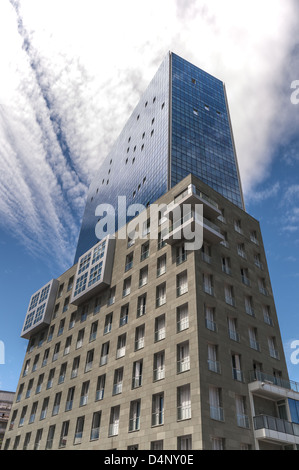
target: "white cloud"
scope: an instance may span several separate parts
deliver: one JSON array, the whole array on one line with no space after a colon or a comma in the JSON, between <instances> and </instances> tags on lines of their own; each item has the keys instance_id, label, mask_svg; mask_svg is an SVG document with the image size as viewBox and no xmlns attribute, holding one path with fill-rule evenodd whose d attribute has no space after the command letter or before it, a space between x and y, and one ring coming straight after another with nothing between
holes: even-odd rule
<instances>
[{"instance_id":1,"label":"white cloud","mask_svg":"<svg viewBox=\"0 0 299 470\"><path fill-rule=\"evenodd\" d=\"M117 137L139 98L169 49L225 81L226 85L243 184L246 195L266 176L272 156L271 150L283 134L289 134L295 125L288 117L288 110L283 101L286 97L290 107L288 78L295 72L296 62L291 62L290 52L296 40L297 29L296 0L272 0L256 1L218 0L182 2L170 0L143 2L135 0L107 2L96 0L28 0L21 2L16 1L0 3L0 41L7 46L1 48L0 57L1 70L0 79L0 221L28 247L35 252L59 250L61 255L74 249L88 185L94 173Z\"/></svg>"}]
</instances>

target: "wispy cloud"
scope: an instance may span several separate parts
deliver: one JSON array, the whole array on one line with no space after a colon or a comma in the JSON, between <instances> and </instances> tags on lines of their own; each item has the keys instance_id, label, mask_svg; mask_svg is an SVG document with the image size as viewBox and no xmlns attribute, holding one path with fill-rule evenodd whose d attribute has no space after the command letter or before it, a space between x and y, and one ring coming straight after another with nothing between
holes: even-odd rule
<instances>
[{"instance_id":1,"label":"wispy cloud","mask_svg":"<svg viewBox=\"0 0 299 470\"><path fill-rule=\"evenodd\" d=\"M283 134L290 133L294 126L285 110L289 97L289 79L297 66L293 59L293 46L297 28L298 7L295 0L284 2L277 0L252 1L218 0L181 2L170 0L143 2L135 0L108 2L93 0L73 0L69 2L58 0L30 0L23 2L15 0L0 3L0 41L7 46L1 48L0 59L0 224L7 229L36 256L49 257L49 253L66 264L72 261L87 190L92 177L114 142L145 88L168 50L172 50L221 79L226 83L242 179L246 194L250 194L255 185L263 181L272 158L272 150ZM264 190L252 197L259 199L273 196L279 187Z\"/></svg>"},{"instance_id":2,"label":"wispy cloud","mask_svg":"<svg viewBox=\"0 0 299 470\"><path fill-rule=\"evenodd\" d=\"M276 182L276 183L269 187L259 191L259 190L252 191L248 197L249 203L253 202L254 203L258 203L263 202L268 199L274 197L279 193L280 187L281 186L279 182Z\"/></svg>"}]
</instances>

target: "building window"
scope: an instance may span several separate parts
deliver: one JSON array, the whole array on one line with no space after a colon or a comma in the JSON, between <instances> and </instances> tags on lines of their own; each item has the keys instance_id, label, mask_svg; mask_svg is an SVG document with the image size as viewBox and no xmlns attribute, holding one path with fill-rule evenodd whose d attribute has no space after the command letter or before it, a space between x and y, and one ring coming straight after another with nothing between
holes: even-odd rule
<instances>
[{"instance_id":1,"label":"building window","mask_svg":"<svg viewBox=\"0 0 299 470\"><path fill-rule=\"evenodd\" d=\"M166 330L165 325L165 314L163 314L155 319L155 342L162 340L165 338L165 334Z\"/></svg>"},{"instance_id":2,"label":"building window","mask_svg":"<svg viewBox=\"0 0 299 470\"><path fill-rule=\"evenodd\" d=\"M108 360L109 348L109 342L107 342L102 345L100 360L100 364L101 366L107 364Z\"/></svg>"},{"instance_id":3,"label":"building window","mask_svg":"<svg viewBox=\"0 0 299 470\"><path fill-rule=\"evenodd\" d=\"M146 312L146 294L142 295L143 296L138 297L137 308L137 318L145 314Z\"/></svg>"},{"instance_id":4,"label":"building window","mask_svg":"<svg viewBox=\"0 0 299 470\"><path fill-rule=\"evenodd\" d=\"M94 440L99 439L100 428L101 416L101 411L98 411L93 413L91 430L90 439L90 440Z\"/></svg>"},{"instance_id":5,"label":"building window","mask_svg":"<svg viewBox=\"0 0 299 470\"><path fill-rule=\"evenodd\" d=\"M84 417L78 417L77 420L75 433L74 440L74 445L79 444L82 442L83 433L84 427L84 418L86 417L82 416Z\"/></svg>"},{"instance_id":6,"label":"building window","mask_svg":"<svg viewBox=\"0 0 299 470\"><path fill-rule=\"evenodd\" d=\"M225 450L225 440L224 438L216 437L211 437L211 442L212 450Z\"/></svg>"},{"instance_id":7,"label":"building window","mask_svg":"<svg viewBox=\"0 0 299 470\"><path fill-rule=\"evenodd\" d=\"M221 372L220 363L218 359L218 346L213 344L208 344L208 369L213 372L218 373L220 373Z\"/></svg>"},{"instance_id":8,"label":"building window","mask_svg":"<svg viewBox=\"0 0 299 470\"><path fill-rule=\"evenodd\" d=\"M249 327L248 331L249 333L249 343L251 348L256 350L259 351L260 351L260 347L259 343L257 339L257 329L253 327Z\"/></svg>"},{"instance_id":9,"label":"building window","mask_svg":"<svg viewBox=\"0 0 299 470\"><path fill-rule=\"evenodd\" d=\"M104 375L99 376L97 382L96 392L95 399L96 401L101 400L104 398L104 393L106 377L106 374L102 374Z\"/></svg>"},{"instance_id":10,"label":"building window","mask_svg":"<svg viewBox=\"0 0 299 470\"><path fill-rule=\"evenodd\" d=\"M35 421L36 413L38 405L38 402L34 402L32 406L30 415L29 420L29 424L33 423ZM11 425L10 428L11 430Z\"/></svg>"},{"instance_id":11,"label":"building window","mask_svg":"<svg viewBox=\"0 0 299 470\"><path fill-rule=\"evenodd\" d=\"M190 388L190 384L188 384L177 388L177 419L180 420L190 419L191 417L191 399Z\"/></svg>"},{"instance_id":12,"label":"building window","mask_svg":"<svg viewBox=\"0 0 299 470\"><path fill-rule=\"evenodd\" d=\"M129 304L128 304L121 307L120 317L120 321L119 325L120 327L126 325L128 322Z\"/></svg>"},{"instance_id":13,"label":"building window","mask_svg":"<svg viewBox=\"0 0 299 470\"><path fill-rule=\"evenodd\" d=\"M104 331L104 335L105 335L111 331L112 327L112 323L113 313L108 313L105 318Z\"/></svg>"},{"instance_id":14,"label":"building window","mask_svg":"<svg viewBox=\"0 0 299 470\"><path fill-rule=\"evenodd\" d=\"M96 321L92 323L90 331L89 342L91 342L95 340L96 339L98 326L98 321Z\"/></svg>"},{"instance_id":15,"label":"building window","mask_svg":"<svg viewBox=\"0 0 299 470\"><path fill-rule=\"evenodd\" d=\"M166 273L166 254L157 259L157 277L161 276L162 274Z\"/></svg>"},{"instance_id":16,"label":"building window","mask_svg":"<svg viewBox=\"0 0 299 470\"><path fill-rule=\"evenodd\" d=\"M142 261L149 257L149 242L144 243L141 247L141 256L140 261Z\"/></svg>"},{"instance_id":17,"label":"building window","mask_svg":"<svg viewBox=\"0 0 299 470\"><path fill-rule=\"evenodd\" d=\"M115 370L114 374L114 378L112 395L116 395L122 393L123 375L123 367L120 368Z\"/></svg>"},{"instance_id":18,"label":"building window","mask_svg":"<svg viewBox=\"0 0 299 470\"><path fill-rule=\"evenodd\" d=\"M254 314L253 301L251 296L245 296L245 310L248 315L254 316Z\"/></svg>"},{"instance_id":19,"label":"building window","mask_svg":"<svg viewBox=\"0 0 299 470\"><path fill-rule=\"evenodd\" d=\"M177 373L181 373L190 370L190 360L189 345L189 341L184 341L186 342L177 345Z\"/></svg>"},{"instance_id":20,"label":"building window","mask_svg":"<svg viewBox=\"0 0 299 470\"><path fill-rule=\"evenodd\" d=\"M60 437L59 444L59 448L63 448L66 447L67 442L67 438L69 430L69 421L64 421L62 424L61 432Z\"/></svg>"},{"instance_id":21,"label":"building window","mask_svg":"<svg viewBox=\"0 0 299 470\"><path fill-rule=\"evenodd\" d=\"M164 424L164 392L153 395L152 400L152 426L155 426Z\"/></svg>"},{"instance_id":22,"label":"building window","mask_svg":"<svg viewBox=\"0 0 299 470\"><path fill-rule=\"evenodd\" d=\"M210 245L209 245L205 242L203 242L202 251L201 249L201 254L202 260L209 264L211 264L211 249Z\"/></svg>"},{"instance_id":23,"label":"building window","mask_svg":"<svg viewBox=\"0 0 299 470\"><path fill-rule=\"evenodd\" d=\"M76 346L76 350L77 349L81 348L83 344L84 334L85 331L84 328L80 330L79 330L77 338Z\"/></svg>"},{"instance_id":24,"label":"building window","mask_svg":"<svg viewBox=\"0 0 299 470\"><path fill-rule=\"evenodd\" d=\"M243 232L241 226L241 220L234 220L234 227L235 231L239 233L239 234L243 234Z\"/></svg>"},{"instance_id":25,"label":"building window","mask_svg":"<svg viewBox=\"0 0 299 470\"><path fill-rule=\"evenodd\" d=\"M188 304L187 304L177 307L177 332L180 332L185 330L189 328L189 321Z\"/></svg>"},{"instance_id":26,"label":"building window","mask_svg":"<svg viewBox=\"0 0 299 470\"><path fill-rule=\"evenodd\" d=\"M148 280L148 266L144 266L140 271L139 278L139 288L142 287L147 284Z\"/></svg>"},{"instance_id":27,"label":"building window","mask_svg":"<svg viewBox=\"0 0 299 470\"><path fill-rule=\"evenodd\" d=\"M230 260L230 258L226 257L222 257L222 271L227 274L231 275Z\"/></svg>"},{"instance_id":28,"label":"building window","mask_svg":"<svg viewBox=\"0 0 299 470\"><path fill-rule=\"evenodd\" d=\"M49 397L46 397L43 401L42 408L40 416L40 420L42 420L46 418L49 402Z\"/></svg>"},{"instance_id":29,"label":"building window","mask_svg":"<svg viewBox=\"0 0 299 470\"><path fill-rule=\"evenodd\" d=\"M135 400L130 403L130 410L129 427L129 431L138 431L140 428L140 418L141 400L139 399Z\"/></svg>"},{"instance_id":30,"label":"building window","mask_svg":"<svg viewBox=\"0 0 299 470\"><path fill-rule=\"evenodd\" d=\"M58 392L60 393L56 393L53 406L52 412L52 416L58 415L60 406L61 400L62 392Z\"/></svg>"},{"instance_id":31,"label":"building window","mask_svg":"<svg viewBox=\"0 0 299 470\"><path fill-rule=\"evenodd\" d=\"M118 338L117 345L116 358L120 358L124 356L125 355L126 345L126 333L121 335Z\"/></svg>"},{"instance_id":32,"label":"building window","mask_svg":"<svg viewBox=\"0 0 299 470\"><path fill-rule=\"evenodd\" d=\"M60 342L58 343L56 343L54 349L52 360L52 362L56 361L58 358L58 356L60 348Z\"/></svg>"},{"instance_id":33,"label":"building window","mask_svg":"<svg viewBox=\"0 0 299 470\"><path fill-rule=\"evenodd\" d=\"M41 441L42 439L43 429L38 429L36 433L36 435L34 445L34 450L39 450Z\"/></svg>"},{"instance_id":34,"label":"building window","mask_svg":"<svg viewBox=\"0 0 299 470\"><path fill-rule=\"evenodd\" d=\"M67 367L67 363L63 363L61 366L58 380L58 384L64 383L66 374ZM53 370L54 372L54 369Z\"/></svg>"},{"instance_id":35,"label":"building window","mask_svg":"<svg viewBox=\"0 0 299 470\"><path fill-rule=\"evenodd\" d=\"M241 382L243 382L243 373L241 367L241 357L239 354L233 353L232 356L232 375L234 380Z\"/></svg>"},{"instance_id":36,"label":"building window","mask_svg":"<svg viewBox=\"0 0 299 470\"><path fill-rule=\"evenodd\" d=\"M211 419L219 421L224 421L224 412L222 404L222 390L219 388L212 386L209 389L209 397L210 411L210 415Z\"/></svg>"},{"instance_id":37,"label":"building window","mask_svg":"<svg viewBox=\"0 0 299 470\"><path fill-rule=\"evenodd\" d=\"M192 450L192 436L190 435L187 435L183 436L179 436L177 439L177 446L178 450Z\"/></svg>"},{"instance_id":38,"label":"building window","mask_svg":"<svg viewBox=\"0 0 299 470\"><path fill-rule=\"evenodd\" d=\"M209 274L203 274L203 288L204 292L208 294L213 296L214 295L213 284L213 276Z\"/></svg>"},{"instance_id":39,"label":"building window","mask_svg":"<svg viewBox=\"0 0 299 470\"><path fill-rule=\"evenodd\" d=\"M151 450L163 450L163 440L160 440L156 441L152 441L151 444Z\"/></svg>"},{"instance_id":40,"label":"building window","mask_svg":"<svg viewBox=\"0 0 299 470\"><path fill-rule=\"evenodd\" d=\"M125 272L129 271L133 266L133 252L129 253L126 257L125 268Z\"/></svg>"},{"instance_id":41,"label":"building window","mask_svg":"<svg viewBox=\"0 0 299 470\"><path fill-rule=\"evenodd\" d=\"M215 320L215 308L207 306L204 307L205 317L205 327L211 331L217 332L217 326Z\"/></svg>"},{"instance_id":42,"label":"building window","mask_svg":"<svg viewBox=\"0 0 299 470\"><path fill-rule=\"evenodd\" d=\"M70 353L70 351L72 340L72 336L70 336L66 338L65 346L64 350L63 355L66 355Z\"/></svg>"},{"instance_id":43,"label":"building window","mask_svg":"<svg viewBox=\"0 0 299 470\"><path fill-rule=\"evenodd\" d=\"M262 307L263 313L264 322L269 325L272 326L274 325L272 320L271 317L270 307L268 306L264 306Z\"/></svg>"},{"instance_id":44,"label":"building window","mask_svg":"<svg viewBox=\"0 0 299 470\"><path fill-rule=\"evenodd\" d=\"M91 370L92 368L93 361L94 357L94 349L87 351L87 353L85 366L85 370L83 371L87 372Z\"/></svg>"},{"instance_id":45,"label":"building window","mask_svg":"<svg viewBox=\"0 0 299 470\"><path fill-rule=\"evenodd\" d=\"M111 408L110 417L109 430L109 434L107 435L111 436L118 435L119 425L120 406L119 405Z\"/></svg>"},{"instance_id":46,"label":"building window","mask_svg":"<svg viewBox=\"0 0 299 470\"><path fill-rule=\"evenodd\" d=\"M165 304L166 302L166 283L164 283L156 287L156 307L159 307Z\"/></svg>"},{"instance_id":47,"label":"building window","mask_svg":"<svg viewBox=\"0 0 299 470\"><path fill-rule=\"evenodd\" d=\"M279 359L279 354L276 343L276 338L274 337L269 337L268 340L269 353L272 358Z\"/></svg>"},{"instance_id":48,"label":"building window","mask_svg":"<svg viewBox=\"0 0 299 470\"><path fill-rule=\"evenodd\" d=\"M44 376L44 374L41 374L38 379L38 380L35 393L37 394L41 392Z\"/></svg>"},{"instance_id":49,"label":"building window","mask_svg":"<svg viewBox=\"0 0 299 470\"><path fill-rule=\"evenodd\" d=\"M237 425L240 427L245 428L249 428L249 419L246 408L246 398L247 397L243 396L236 395L236 405Z\"/></svg>"},{"instance_id":50,"label":"building window","mask_svg":"<svg viewBox=\"0 0 299 470\"><path fill-rule=\"evenodd\" d=\"M187 271L185 271L177 275L176 280L177 292L177 296L180 296L188 292L188 286Z\"/></svg>"},{"instance_id":51,"label":"building window","mask_svg":"<svg viewBox=\"0 0 299 470\"><path fill-rule=\"evenodd\" d=\"M55 368L54 368L50 370L49 373L47 384L46 388L48 389L52 388L53 384L53 381L55 373Z\"/></svg>"},{"instance_id":52,"label":"building window","mask_svg":"<svg viewBox=\"0 0 299 470\"><path fill-rule=\"evenodd\" d=\"M133 368L132 387L133 389L136 388L140 387L142 384L142 377L143 363L143 359L136 361L133 364Z\"/></svg>"},{"instance_id":53,"label":"building window","mask_svg":"<svg viewBox=\"0 0 299 470\"><path fill-rule=\"evenodd\" d=\"M237 319L235 318L229 317L228 320L228 330L229 338L234 341L239 342L240 340L239 334L237 331Z\"/></svg>"},{"instance_id":54,"label":"building window","mask_svg":"<svg viewBox=\"0 0 299 470\"><path fill-rule=\"evenodd\" d=\"M238 244L237 247L237 251L238 255L244 259L247 259L247 256L245 250L245 246L242 242L242 244Z\"/></svg>"},{"instance_id":55,"label":"building window","mask_svg":"<svg viewBox=\"0 0 299 470\"><path fill-rule=\"evenodd\" d=\"M145 325L144 324L136 328L135 339L135 351L143 348L144 346L145 329Z\"/></svg>"},{"instance_id":56,"label":"building window","mask_svg":"<svg viewBox=\"0 0 299 470\"><path fill-rule=\"evenodd\" d=\"M235 302L234 295L233 287L229 285L227 285L225 286L224 287L225 301L228 305L235 306Z\"/></svg>"},{"instance_id":57,"label":"building window","mask_svg":"<svg viewBox=\"0 0 299 470\"><path fill-rule=\"evenodd\" d=\"M159 352L154 354L153 373L153 381L156 381L161 380L165 378L165 351L161 351Z\"/></svg>"},{"instance_id":58,"label":"building window","mask_svg":"<svg viewBox=\"0 0 299 470\"><path fill-rule=\"evenodd\" d=\"M73 378L77 377L78 373L79 366L80 362L80 356L78 356L74 358L71 372L71 378Z\"/></svg>"},{"instance_id":59,"label":"building window","mask_svg":"<svg viewBox=\"0 0 299 470\"><path fill-rule=\"evenodd\" d=\"M131 290L131 277L129 277L125 279L123 285L123 297L124 297L130 294Z\"/></svg>"},{"instance_id":60,"label":"building window","mask_svg":"<svg viewBox=\"0 0 299 470\"><path fill-rule=\"evenodd\" d=\"M75 387L70 387L68 391L66 405L65 411L68 411L72 409L74 397L75 391Z\"/></svg>"}]
</instances>

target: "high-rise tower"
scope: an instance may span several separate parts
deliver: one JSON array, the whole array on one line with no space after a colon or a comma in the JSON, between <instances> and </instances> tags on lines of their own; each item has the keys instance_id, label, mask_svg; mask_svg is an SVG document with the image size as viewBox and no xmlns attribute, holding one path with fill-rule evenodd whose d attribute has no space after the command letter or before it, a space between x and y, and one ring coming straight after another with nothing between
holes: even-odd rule
<instances>
[{"instance_id":1,"label":"high-rise tower","mask_svg":"<svg viewBox=\"0 0 299 470\"><path fill-rule=\"evenodd\" d=\"M244 204L224 83L183 59L172 53L168 53L113 146L95 176L90 186L75 258L75 263L81 255L98 241L95 234L96 217L95 211L98 204L110 204L116 208L118 196L126 196L127 206L136 202L147 206L155 201L190 173L193 174L239 207L244 208Z\"/></svg>"},{"instance_id":2,"label":"high-rise tower","mask_svg":"<svg viewBox=\"0 0 299 470\"><path fill-rule=\"evenodd\" d=\"M8 428L4 438L4 449L202 450L296 449L299 445L299 385L289 379L259 222L244 210L242 194L223 84L175 55L168 54L91 185L77 250L77 262L67 271L38 289L30 299L21 335L29 341ZM95 239L95 207L101 203L116 205L118 195L127 196L127 205L136 202L144 204L142 237L133 240L127 223L125 233ZM186 250L187 235L198 230L202 233L203 243L200 249ZM152 232L153 202L164 207ZM181 218L174 219L174 208L187 209ZM202 208L202 217L197 217L196 204Z\"/></svg>"}]
</instances>

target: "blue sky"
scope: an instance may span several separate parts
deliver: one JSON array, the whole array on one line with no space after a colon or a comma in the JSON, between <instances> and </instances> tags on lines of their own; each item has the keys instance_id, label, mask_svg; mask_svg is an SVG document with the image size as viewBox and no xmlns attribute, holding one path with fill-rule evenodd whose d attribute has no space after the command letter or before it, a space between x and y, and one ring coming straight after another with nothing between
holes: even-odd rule
<instances>
[{"instance_id":1,"label":"blue sky","mask_svg":"<svg viewBox=\"0 0 299 470\"><path fill-rule=\"evenodd\" d=\"M299 79L299 34L297 24L299 9L296 0L239 1L235 0L170 0L143 2L135 0L108 2L96 0L2 0L0 6L0 164L0 339L5 345L5 364L0 364L0 389L15 391L27 343L19 337L30 296L52 278L57 277L72 265L88 186L94 172L99 166L168 50L175 52L225 82L227 91L247 211L260 220L285 351L291 379L299 381L299 365L290 364L291 342L299 339L299 106L291 102L292 82Z\"/></svg>"}]
</instances>

